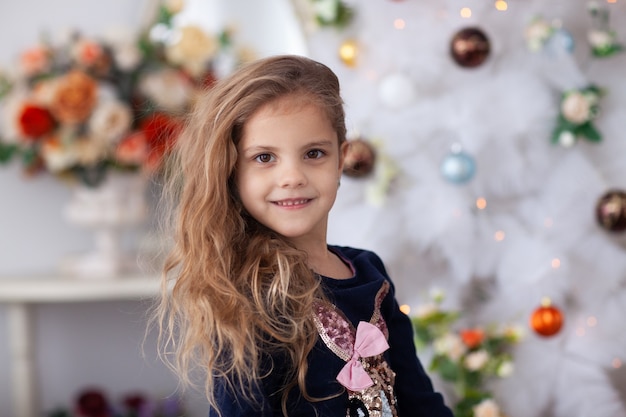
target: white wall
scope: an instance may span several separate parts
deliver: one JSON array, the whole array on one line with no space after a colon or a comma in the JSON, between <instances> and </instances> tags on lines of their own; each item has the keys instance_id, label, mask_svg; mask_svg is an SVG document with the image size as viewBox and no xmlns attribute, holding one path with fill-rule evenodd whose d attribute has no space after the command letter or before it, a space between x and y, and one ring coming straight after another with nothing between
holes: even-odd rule
<instances>
[{"instance_id":1,"label":"white wall","mask_svg":"<svg viewBox=\"0 0 626 417\"><path fill-rule=\"evenodd\" d=\"M175 391L177 383L175 377L155 357L154 335L149 336L145 347L146 357L142 357L141 345L145 327L145 304L138 302L100 302L37 306L34 310L37 369L39 374L41 407L46 410L62 405L68 405L76 391L88 385L100 385L113 397L130 390L140 389L152 395L168 395ZM49 273L55 270L60 259L69 253L87 250L92 243L89 233L69 226L61 217L61 211L71 192L57 180L45 176L25 179L17 165L2 165L0 169L0 279L12 276L24 277ZM18 51L35 44L41 32L47 30L53 35L69 28L79 29L85 33L97 35L113 27L126 26L137 27L146 13L149 0L54 0L23 0L19 2L3 1L0 7L0 65L5 66L14 62ZM11 393L9 347L7 336L7 314L5 306L0 306L0 417L18 417L11 409ZM189 401L190 411L199 416L207 415L204 401L199 397Z\"/></svg>"}]
</instances>

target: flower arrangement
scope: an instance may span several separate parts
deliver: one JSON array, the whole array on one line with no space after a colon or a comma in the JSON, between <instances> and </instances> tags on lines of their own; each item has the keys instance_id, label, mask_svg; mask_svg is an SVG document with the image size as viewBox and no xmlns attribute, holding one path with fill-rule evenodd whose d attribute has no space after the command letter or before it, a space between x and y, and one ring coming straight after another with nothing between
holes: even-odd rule
<instances>
[{"instance_id":1,"label":"flower arrangement","mask_svg":"<svg viewBox=\"0 0 626 417\"><path fill-rule=\"evenodd\" d=\"M101 389L95 388L88 388L79 392L70 410L62 408L57 409L48 413L48 417L181 417L185 415L184 409L179 398L175 397L171 397L158 401L152 399L140 392L134 392L123 395L119 403L113 403L107 395Z\"/></svg>"},{"instance_id":2,"label":"flower arrangement","mask_svg":"<svg viewBox=\"0 0 626 417\"><path fill-rule=\"evenodd\" d=\"M535 16L526 27L524 35L528 49L533 52L537 52L543 49L547 43L554 34L556 30L555 26L542 17L540 16Z\"/></svg>"},{"instance_id":3,"label":"flower arrangement","mask_svg":"<svg viewBox=\"0 0 626 417\"><path fill-rule=\"evenodd\" d=\"M562 94L560 102L560 109L556 125L553 131L552 138L552 143L557 143L566 147L572 146L579 138L583 138L591 142L600 142L602 138L600 133L596 128L593 123L600 111L599 100L605 92L593 84L584 88L568 90Z\"/></svg>"},{"instance_id":4,"label":"flower arrangement","mask_svg":"<svg viewBox=\"0 0 626 417\"><path fill-rule=\"evenodd\" d=\"M609 12L607 8L601 7L597 2L593 1L588 3L588 9L594 22L596 27L588 31L587 36L588 41L591 48L591 52L594 57L601 58L609 57L621 51L624 47L617 41L617 33L613 30L609 28Z\"/></svg>"},{"instance_id":5,"label":"flower arrangement","mask_svg":"<svg viewBox=\"0 0 626 417\"><path fill-rule=\"evenodd\" d=\"M295 0L295 5L301 15L302 19L311 30L321 27L334 27L338 29L342 29L348 26L352 21L354 14L353 9L345 4L343 0Z\"/></svg>"},{"instance_id":6,"label":"flower arrangement","mask_svg":"<svg viewBox=\"0 0 626 417\"><path fill-rule=\"evenodd\" d=\"M194 25L174 26L174 18L182 6L182 2L170 1L161 5L159 16L154 25L139 36L129 36L118 32L98 39L75 33L56 43L48 39L22 53L16 69L12 74L0 71L0 164L18 159L28 174L46 172L64 178L78 180L90 186L98 186L110 170L153 173L159 170L182 125L182 115L192 102L198 89L214 83L219 58L235 66L238 61L228 32L211 34Z\"/></svg>"},{"instance_id":7,"label":"flower arrangement","mask_svg":"<svg viewBox=\"0 0 626 417\"><path fill-rule=\"evenodd\" d=\"M440 292L434 296L432 301L420 307L412 319L415 335L415 341L418 351L430 348L433 355L429 366L430 370L438 373L445 382L451 384L457 398L454 410L455 417L505 417L486 385L491 378L503 378L512 374L514 370L512 347L521 340L522 335L521 330L510 326L502 328L495 326L458 327L457 323L461 316L459 312L441 309L443 296Z\"/></svg>"}]
</instances>

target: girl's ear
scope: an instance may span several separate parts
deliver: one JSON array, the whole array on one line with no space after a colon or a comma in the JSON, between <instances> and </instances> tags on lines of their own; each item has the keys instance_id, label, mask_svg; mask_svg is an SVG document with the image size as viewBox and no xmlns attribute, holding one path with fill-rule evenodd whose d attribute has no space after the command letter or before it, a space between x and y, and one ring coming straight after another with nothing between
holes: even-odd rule
<instances>
[{"instance_id":1,"label":"girl's ear","mask_svg":"<svg viewBox=\"0 0 626 417\"><path fill-rule=\"evenodd\" d=\"M342 174L345 161L348 151L350 145L348 140L346 140L341 144L339 152L339 172L340 176Z\"/></svg>"}]
</instances>

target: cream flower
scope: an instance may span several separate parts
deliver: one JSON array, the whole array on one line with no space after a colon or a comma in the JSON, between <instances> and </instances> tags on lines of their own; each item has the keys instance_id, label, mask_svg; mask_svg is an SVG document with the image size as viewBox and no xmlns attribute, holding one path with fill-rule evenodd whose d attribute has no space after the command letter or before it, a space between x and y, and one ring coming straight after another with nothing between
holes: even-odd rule
<instances>
[{"instance_id":1,"label":"cream flower","mask_svg":"<svg viewBox=\"0 0 626 417\"><path fill-rule=\"evenodd\" d=\"M548 22L541 18L537 18L530 23L527 27L525 32L525 36L527 43L528 48L532 51L537 51L541 49L548 39L553 35L554 29Z\"/></svg>"},{"instance_id":2,"label":"cream flower","mask_svg":"<svg viewBox=\"0 0 626 417\"><path fill-rule=\"evenodd\" d=\"M464 365L468 370L472 371L476 371L482 369L486 365L490 358L490 355L484 350L477 350L479 351L472 352L467 355L464 361Z\"/></svg>"},{"instance_id":3,"label":"cream flower","mask_svg":"<svg viewBox=\"0 0 626 417\"><path fill-rule=\"evenodd\" d=\"M217 53L219 45L216 39L205 32L201 27L194 25L179 27L175 42L166 48L166 57L172 63L181 65L197 77L203 72L205 64Z\"/></svg>"},{"instance_id":4,"label":"cream flower","mask_svg":"<svg viewBox=\"0 0 626 417\"><path fill-rule=\"evenodd\" d=\"M493 399L486 399L481 402L477 405L473 407L473 412L475 417L503 417L498 406Z\"/></svg>"},{"instance_id":5,"label":"cream flower","mask_svg":"<svg viewBox=\"0 0 626 417\"><path fill-rule=\"evenodd\" d=\"M172 14L176 14L182 11L185 5L185 1L183 0L165 0L164 5L168 12Z\"/></svg>"},{"instance_id":6,"label":"cream flower","mask_svg":"<svg viewBox=\"0 0 626 417\"><path fill-rule=\"evenodd\" d=\"M574 91L567 94L566 95L561 104L561 111L565 119L576 124L582 124L591 119L591 104L585 95L578 91Z\"/></svg>"},{"instance_id":7,"label":"cream flower","mask_svg":"<svg viewBox=\"0 0 626 417\"><path fill-rule=\"evenodd\" d=\"M132 113L130 108L125 103L118 100L105 100L96 107L88 122L89 132L96 137L101 138L110 143L116 143L125 132L130 128L132 121Z\"/></svg>"},{"instance_id":8,"label":"cream flower","mask_svg":"<svg viewBox=\"0 0 626 417\"><path fill-rule=\"evenodd\" d=\"M49 138L42 143L41 150L41 156L47 169L54 174L70 168L76 164L78 160L76 149L72 147L64 146L62 144L57 138Z\"/></svg>"},{"instance_id":9,"label":"cream flower","mask_svg":"<svg viewBox=\"0 0 626 417\"><path fill-rule=\"evenodd\" d=\"M513 373L515 368L513 362L511 361L503 361L497 368L496 373L498 377L505 378L511 376Z\"/></svg>"},{"instance_id":10,"label":"cream flower","mask_svg":"<svg viewBox=\"0 0 626 417\"><path fill-rule=\"evenodd\" d=\"M601 49L610 47L614 42L613 36L609 32L605 31L597 30L591 30L588 34L588 40L590 44L593 48L597 48Z\"/></svg>"},{"instance_id":11,"label":"cream flower","mask_svg":"<svg viewBox=\"0 0 626 417\"><path fill-rule=\"evenodd\" d=\"M455 361L459 359L467 350L467 348L458 335L452 333L448 333L443 336L435 340L433 346L436 353L441 354L447 355L451 359Z\"/></svg>"},{"instance_id":12,"label":"cream flower","mask_svg":"<svg viewBox=\"0 0 626 417\"><path fill-rule=\"evenodd\" d=\"M171 69L162 70L150 73L141 79L139 87L141 92L144 94L160 108L170 111L181 110L189 103L194 92L194 88L190 81L179 71Z\"/></svg>"},{"instance_id":13,"label":"cream flower","mask_svg":"<svg viewBox=\"0 0 626 417\"><path fill-rule=\"evenodd\" d=\"M437 304L433 303L427 303L420 305L416 310L416 314L414 315L418 318L423 318L428 317L435 313L439 311Z\"/></svg>"},{"instance_id":14,"label":"cream flower","mask_svg":"<svg viewBox=\"0 0 626 417\"><path fill-rule=\"evenodd\" d=\"M321 20L331 22L329 21L334 21L337 17L338 9L339 9L337 0L317 0L313 2L313 6L315 14L319 16Z\"/></svg>"}]
</instances>

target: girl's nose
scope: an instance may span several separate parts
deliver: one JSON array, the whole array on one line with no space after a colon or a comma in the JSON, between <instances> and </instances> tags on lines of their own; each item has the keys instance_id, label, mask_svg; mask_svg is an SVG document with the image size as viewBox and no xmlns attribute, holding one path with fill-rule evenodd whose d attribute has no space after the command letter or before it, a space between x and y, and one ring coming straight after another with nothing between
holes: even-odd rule
<instances>
[{"instance_id":1,"label":"girl's nose","mask_svg":"<svg viewBox=\"0 0 626 417\"><path fill-rule=\"evenodd\" d=\"M304 186L307 182L306 174L305 173L300 165L296 163L284 162L281 168L278 173L278 180L281 188L295 188Z\"/></svg>"}]
</instances>

